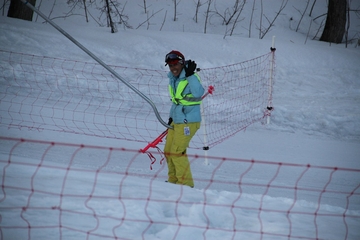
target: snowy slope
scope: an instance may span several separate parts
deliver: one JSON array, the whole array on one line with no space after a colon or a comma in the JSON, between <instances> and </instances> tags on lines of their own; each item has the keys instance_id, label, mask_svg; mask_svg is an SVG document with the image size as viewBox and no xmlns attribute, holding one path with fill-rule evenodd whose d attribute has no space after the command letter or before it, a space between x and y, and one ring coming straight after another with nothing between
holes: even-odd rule
<instances>
[{"instance_id":1,"label":"snowy slope","mask_svg":"<svg viewBox=\"0 0 360 240\"><path fill-rule=\"evenodd\" d=\"M193 1L180 1L178 20L172 22L173 1L163 1L147 1L152 12L164 9L151 19L151 24L135 28L147 18L140 7L143 1L131 1L127 3L125 10L134 29L124 29L119 25L117 33L111 34L109 28L99 26L93 21L87 24L82 17L54 18L55 22L97 56L108 64L153 69L166 69L163 62L164 55L171 49L181 50L187 58L195 59L202 68L221 66L254 58L269 51L272 35L276 35L276 73L273 98L274 109L269 125L256 124L208 151L209 156L249 160L253 159L273 163L288 163L356 169L360 169L360 49L353 43L346 48L344 44L332 44L312 40L321 23L320 19L312 23L309 38L307 34L311 17L305 16L298 32L294 31L300 18L299 9L306 7L303 1L290 1L270 32L262 39L258 38L258 25L254 21L251 38L247 37L252 4L246 4L245 19L239 23L233 36L224 36L226 29L218 18L212 16L207 35L203 33L205 4L201 7L199 24L193 22L194 10ZM263 212L259 223L258 211L246 211L251 208L290 209L294 199L293 191L269 191L252 186L244 187L241 201L236 204L243 206L234 215L229 209L205 208L203 203L231 205L239 196L238 186L219 184L210 185L205 179L213 178L233 183L249 167L247 163L222 162L217 158L210 158L209 165L203 165L203 158L192 161L192 170L195 180L195 190L165 184L166 166L156 163L151 172L147 156L139 156L136 162L128 163L133 153L116 152L107 163L107 150L94 151L91 147L82 154L76 155L76 168L95 170L106 163L106 169L115 172L127 168L143 176L158 174L158 179L151 178L122 177L104 174L99 177L94 195L107 196L105 200L95 199L84 207L84 197L74 201L66 200L62 204L69 209L89 212L92 207L99 216L111 216L115 218L101 223L92 239L99 239L103 236L113 236L108 226L116 226L124 208L130 213L131 217L145 221L137 224L124 223L125 232L121 232L124 239L182 239L220 239L260 239L259 229L276 234L263 235L263 239L287 239L288 223L283 215ZM56 30L38 18L36 23L0 17L0 50L10 51L83 61L92 61L89 57ZM317 193L305 193L298 197L294 211L313 213L320 205L321 213L332 214L341 214L346 211L356 217L348 221L349 233L348 239L357 239L360 235L359 229L360 203L358 196L350 198L350 204L346 206L346 196L329 194L319 199ZM42 132L10 128L0 124L0 136L101 146L140 149L143 145L123 141L51 132ZM292 236L303 236L314 239L317 233L320 239L343 239L346 231L341 219L331 218L319 219L318 234L314 229L314 215L292 220L293 228ZM17 148L14 157L19 161L35 164L29 167L21 166L6 169L6 181L13 181L13 185L27 187L46 146L28 143ZM5 200L0 202L0 207L24 206L29 198L32 205L51 206L58 203L58 199L46 198L40 193L32 196L9 191ZM85 238L87 230L95 227L94 219L69 214L62 224L82 230L86 233L63 230L63 239ZM51 169L39 172L33 185L46 191L56 191L63 178L63 172ZM356 189L360 181L359 172L341 172L335 174L330 189L349 191ZM276 173L277 165L258 164L244 180L249 183L267 184ZM75 149L59 145L46 155L45 162L52 166L67 166ZM87 195L92 189L93 173L81 172L81 176L70 176L66 191L76 193L80 189ZM300 184L321 189L325 186L329 178L330 171L314 169ZM293 186L303 169L293 168L281 168L275 184ZM124 183L123 196L150 196L154 200L149 207L145 201L116 201L119 191L118 186ZM11 226L23 222L19 212L6 211L3 215L1 226ZM28 235L27 229L21 230L3 228L4 239L26 239ZM2 170L6 165L13 143L3 140L0 149ZM61 9L60 13L55 11L50 14L49 5L42 3L40 9L52 17L63 16L68 9L60 3L53 9ZM46 223L58 219L58 215L49 214L45 219L35 213L28 212L30 221ZM58 237L59 229L33 230L33 238L44 239L48 233ZM266 1L266 15L270 18L274 16L282 0L272 4ZM224 229L231 228L234 224L242 231L235 233L205 228L208 223L215 228ZM323 14L327 8L320 1L314 9L313 17ZM359 32L360 19L353 17L351 36ZM168 222L174 225L158 224L147 229L149 216L156 222ZM184 223L184 228L177 233L178 221ZM176 198L188 204L173 205ZM258 21L260 5L253 18ZM224 6L217 1L219 11L224 11ZM166 10L167 16L164 26L160 32ZM52 177L54 184L43 184ZM161 204L161 200L170 200L167 204ZM194 150L190 154L204 154ZM190 228L191 224L204 228ZM2 88L7 83L1 81Z\"/></svg>"}]
</instances>

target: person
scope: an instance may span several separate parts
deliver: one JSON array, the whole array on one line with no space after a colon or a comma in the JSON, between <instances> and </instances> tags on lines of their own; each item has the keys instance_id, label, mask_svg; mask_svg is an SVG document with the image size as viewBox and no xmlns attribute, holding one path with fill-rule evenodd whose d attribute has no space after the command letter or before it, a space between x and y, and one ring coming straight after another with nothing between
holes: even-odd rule
<instances>
[{"instance_id":1,"label":"person","mask_svg":"<svg viewBox=\"0 0 360 240\"><path fill-rule=\"evenodd\" d=\"M173 50L167 54L166 53L165 61L169 68L168 79L169 77L169 93L171 97L172 104L169 116L169 125L173 128L169 128L164 147L164 153L168 168L168 182L178 184L194 187L194 183L188 158L186 152L192 138L200 127L201 117L200 106L202 97L205 91L201 83L200 77L195 71L197 66L195 62L190 60L186 61L184 55L180 52L176 50Z\"/></svg>"}]
</instances>

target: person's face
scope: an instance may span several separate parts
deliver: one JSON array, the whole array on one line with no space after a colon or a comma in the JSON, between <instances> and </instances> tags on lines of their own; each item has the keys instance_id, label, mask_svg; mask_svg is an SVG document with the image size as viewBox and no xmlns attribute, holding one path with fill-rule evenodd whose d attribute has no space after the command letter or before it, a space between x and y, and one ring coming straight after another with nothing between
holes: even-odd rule
<instances>
[{"instance_id":1,"label":"person's face","mask_svg":"<svg viewBox=\"0 0 360 240\"><path fill-rule=\"evenodd\" d=\"M168 64L170 70L175 77L178 77L180 74L182 70L183 66L183 65L178 62L179 63L173 64Z\"/></svg>"}]
</instances>

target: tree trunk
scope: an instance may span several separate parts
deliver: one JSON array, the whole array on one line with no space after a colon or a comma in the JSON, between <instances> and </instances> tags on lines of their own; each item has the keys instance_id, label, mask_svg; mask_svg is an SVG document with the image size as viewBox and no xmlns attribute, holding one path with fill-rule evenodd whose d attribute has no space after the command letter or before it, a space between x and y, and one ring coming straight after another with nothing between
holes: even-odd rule
<instances>
[{"instance_id":1,"label":"tree trunk","mask_svg":"<svg viewBox=\"0 0 360 240\"><path fill-rule=\"evenodd\" d=\"M111 29L111 33L115 33L116 31L115 23L113 21L111 15L111 9L110 7L109 0L107 0L105 1L107 12L107 16L109 25Z\"/></svg>"},{"instance_id":2,"label":"tree trunk","mask_svg":"<svg viewBox=\"0 0 360 240\"><path fill-rule=\"evenodd\" d=\"M343 39L345 31L346 21L346 14L347 0L329 0L328 10L326 22L324 30L320 39L320 41L330 42L337 43L341 43Z\"/></svg>"},{"instance_id":3,"label":"tree trunk","mask_svg":"<svg viewBox=\"0 0 360 240\"><path fill-rule=\"evenodd\" d=\"M25 20L32 21L33 13L33 11L29 8L22 2L19 0L11 0L7 16L9 17L21 19ZM28 4L35 6L36 2L36 0L28 0L29 3Z\"/></svg>"}]
</instances>

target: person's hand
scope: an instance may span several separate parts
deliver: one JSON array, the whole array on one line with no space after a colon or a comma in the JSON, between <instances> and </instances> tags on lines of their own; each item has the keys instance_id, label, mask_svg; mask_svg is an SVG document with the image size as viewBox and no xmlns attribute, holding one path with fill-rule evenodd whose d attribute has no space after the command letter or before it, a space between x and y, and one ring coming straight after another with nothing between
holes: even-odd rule
<instances>
[{"instance_id":1,"label":"person's hand","mask_svg":"<svg viewBox=\"0 0 360 240\"><path fill-rule=\"evenodd\" d=\"M195 70L196 70L197 64L194 62L196 61L188 60L187 67L186 65L184 66L185 72L185 76L188 77L194 74Z\"/></svg>"}]
</instances>

